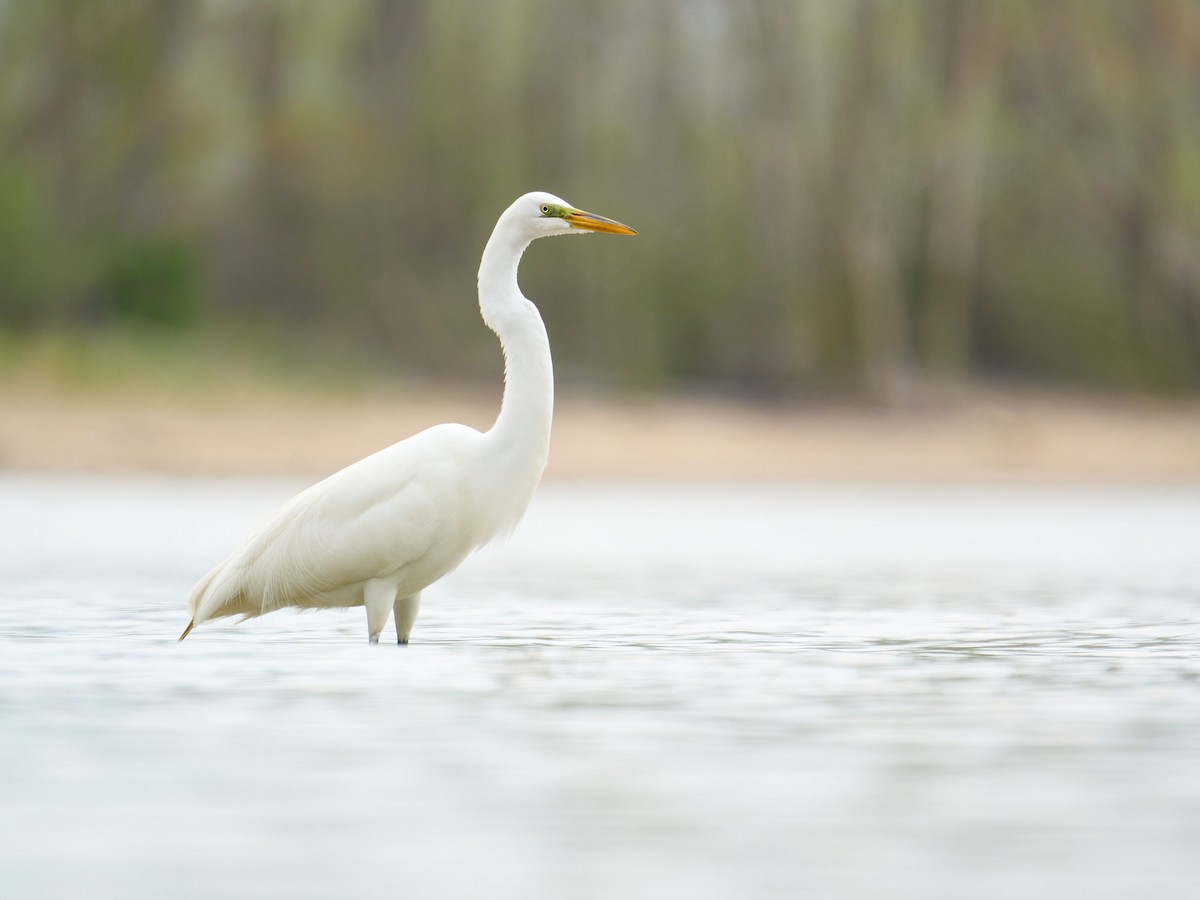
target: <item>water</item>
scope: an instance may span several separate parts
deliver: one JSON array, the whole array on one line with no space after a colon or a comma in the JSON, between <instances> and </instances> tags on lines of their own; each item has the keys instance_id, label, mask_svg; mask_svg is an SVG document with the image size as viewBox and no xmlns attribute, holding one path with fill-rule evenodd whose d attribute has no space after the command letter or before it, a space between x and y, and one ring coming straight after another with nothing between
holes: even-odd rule
<instances>
[{"instance_id":1,"label":"water","mask_svg":"<svg viewBox=\"0 0 1200 900\"><path fill-rule=\"evenodd\" d=\"M488 550L428 592L411 647L367 646L363 611L281 612L252 623L206 625L177 645L190 583L298 485L273 482L5 478L0 492L0 898L218 896L222 897L827 898L1200 897L1200 488L1083 489L547 485L511 543Z\"/></svg>"}]
</instances>

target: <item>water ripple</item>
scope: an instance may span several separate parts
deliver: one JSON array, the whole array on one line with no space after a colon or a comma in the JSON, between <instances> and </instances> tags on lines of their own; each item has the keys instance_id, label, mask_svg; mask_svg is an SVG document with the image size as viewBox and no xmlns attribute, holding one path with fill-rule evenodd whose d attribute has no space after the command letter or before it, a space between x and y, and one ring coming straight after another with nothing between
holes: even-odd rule
<instances>
[{"instance_id":1,"label":"water ripple","mask_svg":"<svg viewBox=\"0 0 1200 900\"><path fill-rule=\"evenodd\" d=\"M393 872L415 896L700 898L826 896L921 897L1182 897L1200 894L1194 851L1200 840L1200 579L1192 550L1172 543L1180 525L1200 524L1198 494L1037 492L931 496L811 490L705 489L702 504L686 489L550 489L515 545L485 556L429 592L412 646L367 646L361 610L277 614L241 625L208 624L177 645L187 588L239 523L291 486L89 482L0 484L12 521L68 522L55 541L10 524L0 575L0 894L27 897L89 896L159 897L180 889L228 897L394 895ZM845 505L837 527L853 549L817 539L823 554L797 550L796 534L816 534L816 514ZM70 531L73 509L98 522L105 510L129 519L97 549ZM901 521L907 497L920 512L901 556L879 518ZM1041 522L1039 539L997 544L997 523ZM654 509L658 530L619 529L639 505ZM1062 553L1044 554L1047 520L1071 535ZM188 542L162 523L188 521ZM876 524L854 534L856 515Z\"/></svg>"}]
</instances>

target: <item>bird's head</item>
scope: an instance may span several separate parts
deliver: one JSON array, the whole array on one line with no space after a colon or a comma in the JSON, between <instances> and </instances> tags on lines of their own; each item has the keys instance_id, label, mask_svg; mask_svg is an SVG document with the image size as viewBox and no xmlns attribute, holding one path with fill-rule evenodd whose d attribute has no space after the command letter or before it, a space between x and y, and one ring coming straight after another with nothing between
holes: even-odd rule
<instances>
[{"instance_id":1,"label":"bird's head","mask_svg":"<svg viewBox=\"0 0 1200 900\"><path fill-rule=\"evenodd\" d=\"M611 219L577 209L559 197L545 192L531 192L517 199L504 214L505 218L509 218L513 225L528 232L530 239L559 234L573 234L594 232L623 235L635 235L636 231Z\"/></svg>"}]
</instances>

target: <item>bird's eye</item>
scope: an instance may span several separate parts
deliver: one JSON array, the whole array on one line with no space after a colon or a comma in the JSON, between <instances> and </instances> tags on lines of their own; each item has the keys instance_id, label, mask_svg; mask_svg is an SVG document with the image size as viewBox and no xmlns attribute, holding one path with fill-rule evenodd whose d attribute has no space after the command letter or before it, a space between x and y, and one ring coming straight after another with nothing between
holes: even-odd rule
<instances>
[{"instance_id":1,"label":"bird's eye","mask_svg":"<svg viewBox=\"0 0 1200 900\"><path fill-rule=\"evenodd\" d=\"M551 207L547 204L543 204L540 208L541 212L544 216L548 216L551 211Z\"/></svg>"}]
</instances>

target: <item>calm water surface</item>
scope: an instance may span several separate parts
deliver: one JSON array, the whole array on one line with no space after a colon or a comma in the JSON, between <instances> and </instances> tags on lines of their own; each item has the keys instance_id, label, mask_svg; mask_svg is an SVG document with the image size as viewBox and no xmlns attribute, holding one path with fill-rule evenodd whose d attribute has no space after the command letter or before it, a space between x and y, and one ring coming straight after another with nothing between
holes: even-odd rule
<instances>
[{"instance_id":1,"label":"calm water surface","mask_svg":"<svg viewBox=\"0 0 1200 900\"><path fill-rule=\"evenodd\" d=\"M279 482L5 478L0 493L0 898L324 897L651 898L1190 898L1200 896L1200 489L546 485L514 540L484 552L428 592L411 647L367 646L363 611L281 612L245 625L209 624L178 645L190 584L299 485Z\"/></svg>"}]
</instances>

